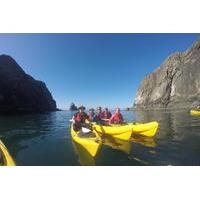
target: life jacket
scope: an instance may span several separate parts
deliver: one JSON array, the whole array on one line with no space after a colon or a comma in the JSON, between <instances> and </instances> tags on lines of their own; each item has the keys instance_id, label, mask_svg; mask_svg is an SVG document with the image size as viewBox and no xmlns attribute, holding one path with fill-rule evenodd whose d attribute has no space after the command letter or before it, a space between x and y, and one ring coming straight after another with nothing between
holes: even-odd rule
<instances>
[{"instance_id":1,"label":"life jacket","mask_svg":"<svg viewBox=\"0 0 200 200\"><path fill-rule=\"evenodd\" d=\"M103 116L104 119L110 119L112 115L110 114L112 113L104 111Z\"/></svg>"},{"instance_id":2,"label":"life jacket","mask_svg":"<svg viewBox=\"0 0 200 200\"><path fill-rule=\"evenodd\" d=\"M81 123L85 123L85 120L89 118L88 117L87 114L83 112L84 113L78 113L80 112L76 113L74 117L75 117L75 122Z\"/></svg>"},{"instance_id":3,"label":"life jacket","mask_svg":"<svg viewBox=\"0 0 200 200\"><path fill-rule=\"evenodd\" d=\"M96 117L95 112L93 115L91 114L88 115L88 117L91 122L95 122L96 121Z\"/></svg>"},{"instance_id":4,"label":"life jacket","mask_svg":"<svg viewBox=\"0 0 200 200\"><path fill-rule=\"evenodd\" d=\"M123 117L121 113L114 113L110 120L110 123L118 124L123 123L124 119L123 121Z\"/></svg>"},{"instance_id":5,"label":"life jacket","mask_svg":"<svg viewBox=\"0 0 200 200\"><path fill-rule=\"evenodd\" d=\"M96 114L96 121L99 121L103 119L104 117L104 116L103 112Z\"/></svg>"}]
</instances>

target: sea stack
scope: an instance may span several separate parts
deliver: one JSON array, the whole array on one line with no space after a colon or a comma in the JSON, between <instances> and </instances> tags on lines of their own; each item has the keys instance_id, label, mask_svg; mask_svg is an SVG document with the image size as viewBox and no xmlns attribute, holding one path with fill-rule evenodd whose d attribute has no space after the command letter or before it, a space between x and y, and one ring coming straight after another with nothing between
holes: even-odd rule
<instances>
[{"instance_id":1,"label":"sea stack","mask_svg":"<svg viewBox=\"0 0 200 200\"><path fill-rule=\"evenodd\" d=\"M199 40L193 44L191 48L186 51L182 53L178 52L171 55L152 73L145 77L141 84L136 96L134 104L134 107L140 109L148 109L171 108L187 108L195 105L200 103L200 40Z\"/></svg>"},{"instance_id":2,"label":"sea stack","mask_svg":"<svg viewBox=\"0 0 200 200\"><path fill-rule=\"evenodd\" d=\"M57 110L56 103L44 82L35 80L34 78L27 74L22 69L13 58L7 55L0 55L0 114L9 113L27 113L40 112L53 111Z\"/></svg>"},{"instance_id":3,"label":"sea stack","mask_svg":"<svg viewBox=\"0 0 200 200\"><path fill-rule=\"evenodd\" d=\"M73 111L77 111L78 109L76 105L72 102L70 106L70 109L68 110Z\"/></svg>"}]
</instances>

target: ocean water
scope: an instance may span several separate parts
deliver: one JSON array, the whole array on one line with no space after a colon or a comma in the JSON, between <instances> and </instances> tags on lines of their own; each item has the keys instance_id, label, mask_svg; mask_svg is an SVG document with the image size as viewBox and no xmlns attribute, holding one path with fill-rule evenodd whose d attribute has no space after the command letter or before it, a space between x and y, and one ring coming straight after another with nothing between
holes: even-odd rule
<instances>
[{"instance_id":1,"label":"ocean water","mask_svg":"<svg viewBox=\"0 0 200 200\"><path fill-rule=\"evenodd\" d=\"M68 111L53 112L45 114L17 115L15 116L0 116L0 138L7 147L18 165L25 166L73 166L86 165L109 166L164 166L169 165L180 166L200 165L200 116L191 116L187 110L172 111L123 112L124 118L128 121L135 121L143 123L153 121L159 121L159 128L155 138L150 138L135 136L130 142L116 141L108 138L98 154L95 158L90 157L85 151L71 141L70 126L69 120L74 114Z\"/></svg>"}]
</instances>

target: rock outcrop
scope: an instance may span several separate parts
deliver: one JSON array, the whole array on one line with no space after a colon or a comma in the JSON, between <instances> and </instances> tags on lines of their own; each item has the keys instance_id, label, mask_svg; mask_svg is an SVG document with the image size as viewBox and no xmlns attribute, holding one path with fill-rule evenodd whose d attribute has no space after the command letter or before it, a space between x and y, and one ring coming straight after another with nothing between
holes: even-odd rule
<instances>
[{"instance_id":1,"label":"rock outcrop","mask_svg":"<svg viewBox=\"0 0 200 200\"><path fill-rule=\"evenodd\" d=\"M138 91L135 99L134 108L141 108L149 109L162 108L177 108L190 107L196 104L200 104L200 40L193 44L191 48L186 51L182 53L175 53L168 57L155 71L144 78Z\"/></svg>"},{"instance_id":2,"label":"rock outcrop","mask_svg":"<svg viewBox=\"0 0 200 200\"><path fill-rule=\"evenodd\" d=\"M29 75L24 72L23 70L16 62L12 57L5 55L0 55L0 114L7 113L21 113L38 112L53 111L57 110L56 107L56 103L52 97L44 82L38 81L33 78Z\"/></svg>"},{"instance_id":3,"label":"rock outcrop","mask_svg":"<svg viewBox=\"0 0 200 200\"><path fill-rule=\"evenodd\" d=\"M70 111L77 111L78 109L76 105L72 102L70 107Z\"/></svg>"}]
</instances>

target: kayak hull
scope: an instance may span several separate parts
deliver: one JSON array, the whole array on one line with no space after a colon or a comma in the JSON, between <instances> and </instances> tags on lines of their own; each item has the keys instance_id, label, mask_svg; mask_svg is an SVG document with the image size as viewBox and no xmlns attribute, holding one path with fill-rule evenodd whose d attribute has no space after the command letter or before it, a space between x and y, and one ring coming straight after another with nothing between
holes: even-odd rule
<instances>
[{"instance_id":1,"label":"kayak hull","mask_svg":"<svg viewBox=\"0 0 200 200\"><path fill-rule=\"evenodd\" d=\"M7 149L1 140L0 141L0 150L3 155L3 164L4 162L3 166L16 166L16 163L15 162L11 156Z\"/></svg>"},{"instance_id":2,"label":"kayak hull","mask_svg":"<svg viewBox=\"0 0 200 200\"><path fill-rule=\"evenodd\" d=\"M112 135L112 137L117 138L115 139L119 139L125 141L129 141L132 135L132 131L130 129L130 131L119 134Z\"/></svg>"},{"instance_id":3,"label":"kayak hull","mask_svg":"<svg viewBox=\"0 0 200 200\"><path fill-rule=\"evenodd\" d=\"M93 126L92 127L94 132L98 134L104 135L108 135L113 137L114 138L126 141L130 140L132 133L132 129L129 124L127 125L113 125L109 126L93 124Z\"/></svg>"},{"instance_id":4,"label":"kayak hull","mask_svg":"<svg viewBox=\"0 0 200 200\"><path fill-rule=\"evenodd\" d=\"M130 139L132 134L138 134L144 136L151 137L155 136L156 133L159 125L158 122L151 122L149 123L141 124L137 124L129 123L125 125L117 125L105 126L94 124L93 126L93 130L97 133L103 134L110 135L116 138L124 140L128 140Z\"/></svg>"},{"instance_id":5,"label":"kayak hull","mask_svg":"<svg viewBox=\"0 0 200 200\"><path fill-rule=\"evenodd\" d=\"M149 122L151 123L139 124L133 125L133 134L137 134L148 137L154 137L156 135L158 128L159 125L158 122Z\"/></svg>"},{"instance_id":6,"label":"kayak hull","mask_svg":"<svg viewBox=\"0 0 200 200\"><path fill-rule=\"evenodd\" d=\"M88 152L84 147L79 144L73 141L72 143L75 151L79 159L79 163L83 166L95 166L95 158L90 154Z\"/></svg>"},{"instance_id":7,"label":"kayak hull","mask_svg":"<svg viewBox=\"0 0 200 200\"><path fill-rule=\"evenodd\" d=\"M100 137L96 134L94 132L95 136L94 138L82 138L78 136L79 132L74 131L72 127L71 128L71 135L73 139L73 141L80 145L81 146L93 157L95 157L100 149L101 145L102 145L102 141Z\"/></svg>"},{"instance_id":8,"label":"kayak hull","mask_svg":"<svg viewBox=\"0 0 200 200\"><path fill-rule=\"evenodd\" d=\"M190 111L191 115L200 115L200 111L194 110L192 110Z\"/></svg>"}]
</instances>

